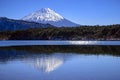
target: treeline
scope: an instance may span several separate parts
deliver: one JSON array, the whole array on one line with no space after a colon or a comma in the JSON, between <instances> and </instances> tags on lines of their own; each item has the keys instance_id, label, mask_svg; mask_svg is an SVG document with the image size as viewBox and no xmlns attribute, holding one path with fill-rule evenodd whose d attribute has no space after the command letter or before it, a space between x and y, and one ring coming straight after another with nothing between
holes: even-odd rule
<instances>
[{"instance_id":1,"label":"treeline","mask_svg":"<svg viewBox=\"0 0 120 80\"><path fill-rule=\"evenodd\" d=\"M25 30L12 31L10 32L11 31L7 32L0 32L0 39L16 40L120 40L120 26L118 23L117 25L113 25L101 26L95 25L97 26L86 26L70 27L55 27L41 28L37 28Z\"/></svg>"}]
</instances>

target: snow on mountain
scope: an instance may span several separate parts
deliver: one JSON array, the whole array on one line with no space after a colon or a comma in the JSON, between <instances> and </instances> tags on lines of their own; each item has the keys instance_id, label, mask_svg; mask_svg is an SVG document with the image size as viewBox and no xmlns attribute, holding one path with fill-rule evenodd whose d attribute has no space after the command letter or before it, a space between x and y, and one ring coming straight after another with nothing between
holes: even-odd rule
<instances>
[{"instance_id":1,"label":"snow on mountain","mask_svg":"<svg viewBox=\"0 0 120 80\"><path fill-rule=\"evenodd\" d=\"M44 24L48 23L53 25L56 26L60 27L63 26L69 27L70 25L70 27L73 26L77 26L77 24L70 21L66 19L59 14L49 8L43 8L41 9L26 16L21 19L23 20L33 22L44 23Z\"/></svg>"}]
</instances>

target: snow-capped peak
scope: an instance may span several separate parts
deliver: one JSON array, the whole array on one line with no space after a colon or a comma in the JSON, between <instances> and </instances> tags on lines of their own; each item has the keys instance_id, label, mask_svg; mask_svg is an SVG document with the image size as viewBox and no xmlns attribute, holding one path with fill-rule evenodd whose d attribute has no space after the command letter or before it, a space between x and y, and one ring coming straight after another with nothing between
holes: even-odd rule
<instances>
[{"instance_id":1,"label":"snow-capped peak","mask_svg":"<svg viewBox=\"0 0 120 80\"><path fill-rule=\"evenodd\" d=\"M72 22L66 19L59 14L52 10L53 9L47 8L43 8L30 14L22 18L22 20L33 22L43 23L44 24L48 23L55 26L59 27L64 26L66 27L77 26L78 24Z\"/></svg>"},{"instance_id":2,"label":"snow-capped peak","mask_svg":"<svg viewBox=\"0 0 120 80\"><path fill-rule=\"evenodd\" d=\"M63 18L63 17L54 11L49 8L43 8L41 9L26 16L22 18L23 20L32 21L38 22L45 21L59 21L65 18Z\"/></svg>"}]
</instances>

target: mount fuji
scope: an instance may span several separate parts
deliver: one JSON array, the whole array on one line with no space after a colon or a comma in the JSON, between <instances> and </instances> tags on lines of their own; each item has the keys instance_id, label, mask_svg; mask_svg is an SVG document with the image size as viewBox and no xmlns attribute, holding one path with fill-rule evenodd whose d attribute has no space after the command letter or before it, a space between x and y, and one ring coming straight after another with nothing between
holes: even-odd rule
<instances>
[{"instance_id":1,"label":"mount fuji","mask_svg":"<svg viewBox=\"0 0 120 80\"><path fill-rule=\"evenodd\" d=\"M47 23L58 27L64 26L67 27L71 27L79 25L75 23L70 21L63 17L59 14L49 8L43 8L30 14L22 18L22 20L32 22L42 23L47 24Z\"/></svg>"}]
</instances>

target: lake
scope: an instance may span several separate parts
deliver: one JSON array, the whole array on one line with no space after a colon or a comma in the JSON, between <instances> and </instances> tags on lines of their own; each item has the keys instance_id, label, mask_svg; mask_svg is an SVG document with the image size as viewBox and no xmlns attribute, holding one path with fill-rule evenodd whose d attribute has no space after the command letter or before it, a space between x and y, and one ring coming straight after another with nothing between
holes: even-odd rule
<instances>
[{"instance_id":1,"label":"lake","mask_svg":"<svg viewBox=\"0 0 120 80\"><path fill-rule=\"evenodd\" d=\"M65 40L67 41L60 40L62 41L58 41L52 40L54 41L50 40L10 40L6 41L8 40L2 40L4 41L0 41L0 46L20 46L33 45L120 45L120 41L73 41L67 40L69 41Z\"/></svg>"},{"instance_id":2,"label":"lake","mask_svg":"<svg viewBox=\"0 0 120 80\"><path fill-rule=\"evenodd\" d=\"M10 47L10 45L5 47L5 44L4 47L0 47L0 80L120 80L120 46L118 45L116 46L112 45L110 46L106 45L102 46L94 45L95 46L87 45L58 45L43 45L35 46L37 45L31 46L15 46L15 45Z\"/></svg>"}]
</instances>

